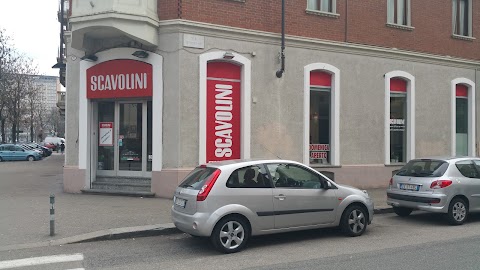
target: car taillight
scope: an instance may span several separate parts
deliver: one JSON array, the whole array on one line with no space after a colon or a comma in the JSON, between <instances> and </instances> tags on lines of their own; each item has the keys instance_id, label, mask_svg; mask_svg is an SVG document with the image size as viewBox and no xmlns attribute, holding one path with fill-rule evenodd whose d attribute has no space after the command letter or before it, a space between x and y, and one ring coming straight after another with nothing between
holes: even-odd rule
<instances>
[{"instance_id":1,"label":"car taillight","mask_svg":"<svg viewBox=\"0 0 480 270\"><path fill-rule=\"evenodd\" d=\"M432 182L430 186L431 189L439 189L447 187L451 185L452 183L452 181L450 180L437 180L433 182Z\"/></svg>"},{"instance_id":2,"label":"car taillight","mask_svg":"<svg viewBox=\"0 0 480 270\"><path fill-rule=\"evenodd\" d=\"M393 184L393 177L392 177L389 182L389 186L392 186Z\"/></svg>"},{"instance_id":3,"label":"car taillight","mask_svg":"<svg viewBox=\"0 0 480 270\"><path fill-rule=\"evenodd\" d=\"M207 197L209 193L219 176L221 172L221 170L220 169L216 169L209 178L201 189L197 195L197 201L204 201Z\"/></svg>"}]
</instances>

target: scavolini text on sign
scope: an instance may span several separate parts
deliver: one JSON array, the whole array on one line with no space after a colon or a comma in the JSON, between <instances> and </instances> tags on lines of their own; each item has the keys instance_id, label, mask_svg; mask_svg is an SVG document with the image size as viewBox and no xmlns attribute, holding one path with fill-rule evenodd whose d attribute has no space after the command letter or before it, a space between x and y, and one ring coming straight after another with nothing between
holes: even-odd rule
<instances>
[{"instance_id":1,"label":"scavolini text on sign","mask_svg":"<svg viewBox=\"0 0 480 270\"><path fill-rule=\"evenodd\" d=\"M147 73L132 73L130 74L123 74L107 75L103 75L91 76L90 81L90 91L119 90L148 89Z\"/></svg>"}]
</instances>

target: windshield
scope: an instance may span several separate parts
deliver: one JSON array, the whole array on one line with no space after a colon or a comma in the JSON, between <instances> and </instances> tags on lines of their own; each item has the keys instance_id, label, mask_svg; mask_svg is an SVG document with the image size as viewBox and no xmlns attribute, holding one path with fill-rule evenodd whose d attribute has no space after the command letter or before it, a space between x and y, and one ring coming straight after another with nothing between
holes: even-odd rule
<instances>
[{"instance_id":1,"label":"windshield","mask_svg":"<svg viewBox=\"0 0 480 270\"><path fill-rule=\"evenodd\" d=\"M196 190L200 190L206 182L206 181L212 174L216 169L215 168L203 167L197 167L188 175L180 185L180 187L186 188L190 188Z\"/></svg>"},{"instance_id":2,"label":"windshield","mask_svg":"<svg viewBox=\"0 0 480 270\"><path fill-rule=\"evenodd\" d=\"M448 167L448 163L444 161L440 160L420 159L422 160L411 160L395 174L401 176L424 177L439 177L443 175L446 171Z\"/></svg>"}]
</instances>

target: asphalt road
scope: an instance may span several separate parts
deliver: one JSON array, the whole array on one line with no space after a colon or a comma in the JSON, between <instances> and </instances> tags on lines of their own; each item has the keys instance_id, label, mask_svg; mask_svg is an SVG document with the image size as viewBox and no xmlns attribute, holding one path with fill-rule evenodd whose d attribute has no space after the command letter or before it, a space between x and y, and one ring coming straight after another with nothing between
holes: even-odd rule
<instances>
[{"instance_id":1,"label":"asphalt road","mask_svg":"<svg viewBox=\"0 0 480 270\"><path fill-rule=\"evenodd\" d=\"M0 252L0 269L9 269L1 266L11 266L17 263L16 269L24 270L35 269L194 269L325 269L333 270L340 269L471 269L480 269L480 215L475 215L463 226L449 226L441 217L426 213L416 213L406 218L400 218L393 214L376 215L373 223L363 236L354 238L343 236L338 230L328 229L291 233L253 238L247 248L239 253L227 255L220 254L211 248L208 241L183 234L176 234L145 238L85 243L4 252ZM62 255L63 261L55 257L42 256ZM22 266L22 264L36 263L30 266ZM32 258L25 261L11 261Z\"/></svg>"}]
</instances>

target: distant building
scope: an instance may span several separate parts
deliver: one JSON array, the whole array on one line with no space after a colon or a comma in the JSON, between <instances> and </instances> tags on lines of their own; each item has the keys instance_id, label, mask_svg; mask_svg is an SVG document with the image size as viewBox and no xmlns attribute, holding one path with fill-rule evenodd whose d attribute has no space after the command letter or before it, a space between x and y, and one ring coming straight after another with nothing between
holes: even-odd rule
<instances>
[{"instance_id":1,"label":"distant building","mask_svg":"<svg viewBox=\"0 0 480 270\"><path fill-rule=\"evenodd\" d=\"M45 106L46 111L49 112L53 108L57 109L57 92L60 92L61 90L59 79L57 76L50 76L38 75L34 77L34 83L38 88L42 101Z\"/></svg>"}]
</instances>

